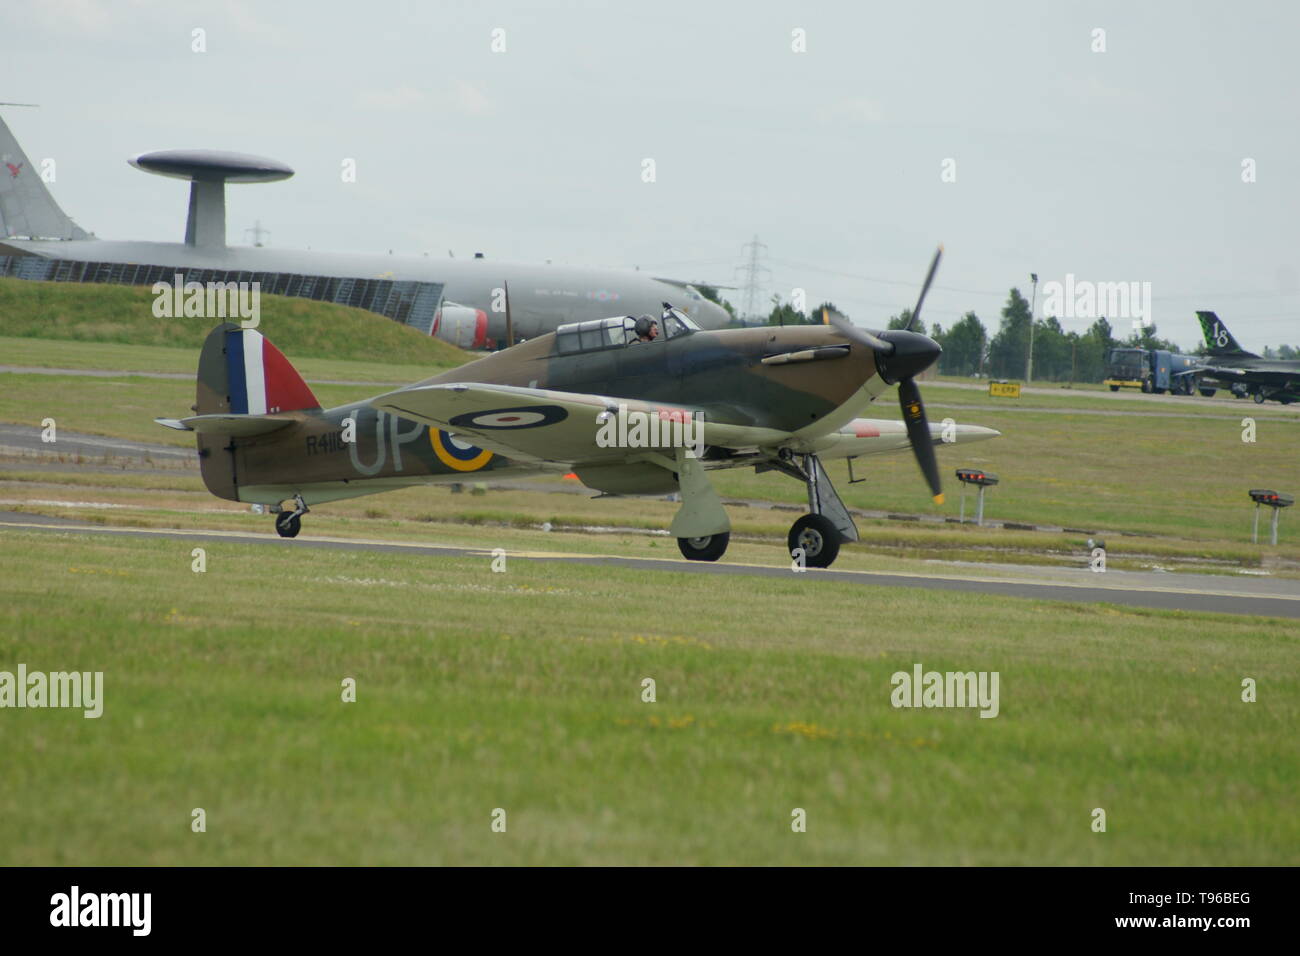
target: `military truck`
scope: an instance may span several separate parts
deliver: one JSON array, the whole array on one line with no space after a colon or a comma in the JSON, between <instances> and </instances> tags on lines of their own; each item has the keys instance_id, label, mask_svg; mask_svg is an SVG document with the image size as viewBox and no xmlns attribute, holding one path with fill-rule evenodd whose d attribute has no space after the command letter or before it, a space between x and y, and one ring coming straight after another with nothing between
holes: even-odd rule
<instances>
[{"instance_id":1,"label":"military truck","mask_svg":"<svg viewBox=\"0 0 1300 956\"><path fill-rule=\"evenodd\" d=\"M1138 348L1113 348L1107 354L1105 383L1114 393L1123 388L1136 388L1145 393L1191 395L1199 386L1198 370L1203 362L1198 356L1181 354L1165 350L1149 350ZM1200 388L1201 394L1207 397L1214 395L1214 388Z\"/></svg>"}]
</instances>

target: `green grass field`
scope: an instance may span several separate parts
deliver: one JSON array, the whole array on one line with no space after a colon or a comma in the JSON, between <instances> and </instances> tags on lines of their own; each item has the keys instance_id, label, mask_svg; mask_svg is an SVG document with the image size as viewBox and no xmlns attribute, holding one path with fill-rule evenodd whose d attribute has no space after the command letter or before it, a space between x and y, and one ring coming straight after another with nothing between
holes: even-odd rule
<instances>
[{"instance_id":1,"label":"green grass field","mask_svg":"<svg viewBox=\"0 0 1300 956\"><path fill-rule=\"evenodd\" d=\"M157 318L153 313L154 297L148 287L30 281L0 277L0 335L8 337L188 349L194 356L216 321L196 318ZM304 299L262 295L259 330L291 358L344 359L351 361L387 362L399 357L403 364L426 363L431 369L459 365L466 359L464 352L377 314L365 310ZM25 364L9 357L9 347L0 352L0 363ZM140 353L141 361L157 361L157 353ZM141 370L174 371L174 366L164 368L127 366ZM192 371L196 361L194 357L185 370ZM67 352L82 355L70 346Z\"/></svg>"},{"instance_id":2,"label":"green grass field","mask_svg":"<svg viewBox=\"0 0 1300 956\"><path fill-rule=\"evenodd\" d=\"M510 562L504 574L490 571L490 555L456 560L208 544L206 573L193 573L189 544L6 532L0 559L0 658L9 668L103 670L104 715L96 721L67 710L5 711L5 773L0 776L0 864L761 864L1296 864L1300 855L1295 725L1300 718L1294 622L1150 612L855 587L809 579L717 582L694 576ZM973 710L893 709L890 676L919 662L927 669L1000 672L1000 716L981 720ZM1242 677L1258 680L1259 702L1240 702ZM207 833L190 832L193 808L206 810ZM356 679L357 702L341 702L343 678ZM793 809L807 811L807 833L791 832ZM1107 811L1107 833L1090 830L1095 807ZM640 701L645 677L656 681L657 702ZM506 810L507 832L490 830L494 809Z\"/></svg>"},{"instance_id":3,"label":"green grass field","mask_svg":"<svg viewBox=\"0 0 1300 956\"><path fill-rule=\"evenodd\" d=\"M322 506L305 520L303 534L481 547L482 557L454 559L210 542L200 575L187 542L0 530L0 670L103 670L105 714L95 721L68 710L0 710L0 864L812 864L1293 865L1300 861L1297 629L1296 622L866 587L815 575L770 579L532 563L514 556L503 574L490 571L490 549L677 557L672 539L645 533L668 524L673 503L556 493L542 488L475 493L419 488ZM942 470L977 464L1003 476L987 502L991 518L1142 533L1108 538L1111 566L1298 573L1300 540L1286 514L1280 548L1250 545L1248 487L1296 488L1300 422L1292 410L1192 400L1186 405L1071 394L1026 397L1016 407L974 391L923 386L931 416L999 427L1001 439L939 451ZM0 508L122 526L269 531L269 519L206 494L190 462L163 462L156 474L112 471L114 460L0 455ZM190 373L205 327L188 339L144 336L138 306L124 300L94 321L56 295L131 292L103 286L59 286L36 304L61 318L52 332L0 306L0 365ZM93 377L0 374L0 420L183 446L190 440L151 421L189 408L193 382L124 375ZM845 548L836 567L932 573L936 557L947 574L979 574L988 563L1079 563L1086 535L862 519L863 543ZM462 357L381 342L351 362L355 331L346 320L314 344L267 328L274 311L264 302L263 328L309 379L398 383L429 375ZM998 671L1001 714L992 720L965 709L894 709L889 676L919 663L927 670ZM864 509L956 515L959 494L934 510L909 455L859 459L851 486L843 462L831 468L846 503ZM795 512L734 504L730 561L782 565L784 532ZM716 474L724 498L798 504L804 488L784 477L737 471ZM369 386L313 385L326 405L367 397ZM1237 412L1258 418L1258 442L1244 446ZM869 415L896 418L897 403L887 394ZM1258 681L1258 702L1241 702L1244 677ZM190 832L193 808L207 811L207 833ZM357 702L339 699L345 677L357 680ZM793 809L807 811L807 833L791 832ZM1107 833L1091 831L1095 807L1107 811ZM645 677L656 680L657 702L640 701ZM494 809L507 811L507 832L491 831ZM629 529L592 537L588 524ZM309 337L317 316L294 327Z\"/></svg>"}]
</instances>

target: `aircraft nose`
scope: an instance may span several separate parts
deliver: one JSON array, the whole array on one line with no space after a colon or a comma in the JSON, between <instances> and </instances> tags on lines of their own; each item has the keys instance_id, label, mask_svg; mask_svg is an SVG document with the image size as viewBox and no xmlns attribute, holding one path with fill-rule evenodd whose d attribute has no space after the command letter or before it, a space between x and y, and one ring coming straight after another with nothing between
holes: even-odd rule
<instances>
[{"instance_id":1,"label":"aircraft nose","mask_svg":"<svg viewBox=\"0 0 1300 956\"><path fill-rule=\"evenodd\" d=\"M700 303L699 318L698 324L706 328L726 328L731 320L731 315L724 307L706 299Z\"/></svg>"},{"instance_id":2,"label":"aircraft nose","mask_svg":"<svg viewBox=\"0 0 1300 956\"><path fill-rule=\"evenodd\" d=\"M892 353L878 356L877 365L883 378L892 384L905 379L912 378L932 365L943 351L938 343L924 334L900 330L889 330L879 333L879 337L894 346Z\"/></svg>"}]
</instances>

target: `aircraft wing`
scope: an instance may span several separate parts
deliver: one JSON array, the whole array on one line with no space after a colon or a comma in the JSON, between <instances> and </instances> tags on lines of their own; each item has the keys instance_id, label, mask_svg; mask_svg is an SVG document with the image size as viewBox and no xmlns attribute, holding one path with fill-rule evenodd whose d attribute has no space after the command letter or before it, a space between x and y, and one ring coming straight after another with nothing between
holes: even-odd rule
<instances>
[{"instance_id":1,"label":"aircraft wing","mask_svg":"<svg viewBox=\"0 0 1300 956\"><path fill-rule=\"evenodd\" d=\"M372 407L470 439L477 446L515 459L573 464L623 461L656 448L632 447L608 440L619 432L619 417L635 412L657 420L661 436L681 422L676 443L681 444L686 425L701 414L698 410L682 406L614 398L605 396L494 384L454 383L404 388L369 400ZM790 433L775 429L702 422L702 444L734 448L778 445L791 437Z\"/></svg>"},{"instance_id":2,"label":"aircraft wing","mask_svg":"<svg viewBox=\"0 0 1300 956\"><path fill-rule=\"evenodd\" d=\"M1191 371L1219 377L1224 377L1231 376L1242 377L1248 374L1248 370L1241 368L1214 366L1200 366Z\"/></svg>"}]
</instances>

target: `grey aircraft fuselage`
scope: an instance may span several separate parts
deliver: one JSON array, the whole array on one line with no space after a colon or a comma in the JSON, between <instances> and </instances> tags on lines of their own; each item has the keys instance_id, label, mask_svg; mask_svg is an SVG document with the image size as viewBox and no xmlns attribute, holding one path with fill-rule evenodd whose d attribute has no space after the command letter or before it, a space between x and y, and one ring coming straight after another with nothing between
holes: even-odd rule
<instances>
[{"instance_id":1,"label":"grey aircraft fuselage","mask_svg":"<svg viewBox=\"0 0 1300 956\"><path fill-rule=\"evenodd\" d=\"M211 271L228 274L247 273L427 284L441 299L426 303L432 327L410 322L459 347L484 348L507 343L505 289L509 286L509 312L516 341L552 331L560 324L623 314L660 314L663 302L671 302L703 328L723 328L731 316L688 282L657 277L639 270L579 267L466 258L339 253L226 245L225 184L281 181L294 175L293 169L273 159L215 150L163 150L131 158L130 164L148 173L190 181L191 190L184 242L142 242L98 239L75 224L62 210L8 126L0 122L0 257L24 256L78 263Z\"/></svg>"},{"instance_id":2,"label":"grey aircraft fuselage","mask_svg":"<svg viewBox=\"0 0 1300 956\"><path fill-rule=\"evenodd\" d=\"M559 324L622 314L650 314L658 317L664 301L670 301L704 328L724 328L731 316L685 282L664 280L639 271L510 262L485 258L444 258L367 254L352 254L240 246L196 247L185 244L104 240L27 240L0 238L0 254L18 254L77 261L150 264L169 267L288 273L442 283L444 300L485 313L487 338L503 344L506 333L506 317L499 289L508 282L511 319L517 341L553 331Z\"/></svg>"}]
</instances>

